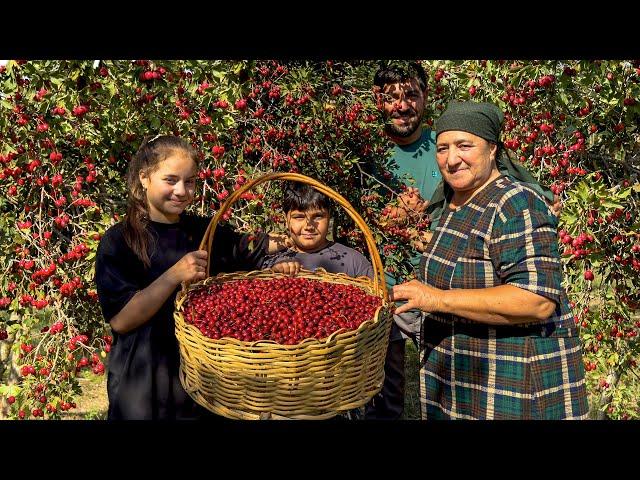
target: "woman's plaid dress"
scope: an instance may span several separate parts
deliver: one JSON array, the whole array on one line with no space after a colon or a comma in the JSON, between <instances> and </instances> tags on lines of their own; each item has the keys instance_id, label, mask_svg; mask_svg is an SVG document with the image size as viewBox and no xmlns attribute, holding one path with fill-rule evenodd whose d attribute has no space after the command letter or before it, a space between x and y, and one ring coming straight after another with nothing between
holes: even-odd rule
<instances>
[{"instance_id":1,"label":"woman's plaid dress","mask_svg":"<svg viewBox=\"0 0 640 480\"><path fill-rule=\"evenodd\" d=\"M441 289L475 289L510 284L556 301L556 310L546 322L513 326L491 326L449 314L425 314L421 334L421 403L423 419L581 419L587 417L588 407L580 342L566 294L561 285L562 275L557 246L557 221L539 195L525 185L503 176L493 181L466 204L456 209L445 210L424 255L419 271L422 281Z\"/></svg>"}]
</instances>

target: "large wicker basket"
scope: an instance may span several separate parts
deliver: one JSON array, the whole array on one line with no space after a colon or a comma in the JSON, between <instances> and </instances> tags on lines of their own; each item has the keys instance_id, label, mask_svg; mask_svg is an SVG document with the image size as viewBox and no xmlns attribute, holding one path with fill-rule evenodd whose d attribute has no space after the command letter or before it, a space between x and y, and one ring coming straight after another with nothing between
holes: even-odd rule
<instances>
[{"instance_id":1,"label":"large wicker basket","mask_svg":"<svg viewBox=\"0 0 640 480\"><path fill-rule=\"evenodd\" d=\"M244 342L233 338L211 339L205 336L195 327L186 323L183 314L183 306L189 292L214 283L227 282L250 278L271 278L283 276L269 270L221 274L191 285L186 282L177 297L174 317L181 358L180 379L184 388L196 402L216 414L235 419L326 419L348 410L364 405L381 389L384 376L384 363L391 324L389 305L381 260L371 233L364 221L347 201L335 191L308 177L292 173L276 173L263 176L248 182L229 197L213 218L199 247L211 252L216 227L222 215L242 194L261 183L273 180L292 180L309 184L337 202L345 209L363 232L373 265L374 280L365 277L353 278L343 274L302 271L298 276L330 283L354 285L382 299L382 305L376 312L373 318L362 323L357 330L347 331L341 330L324 339L307 339L296 345L283 345L270 341ZM207 267L207 277L210 270L210 262Z\"/></svg>"}]
</instances>

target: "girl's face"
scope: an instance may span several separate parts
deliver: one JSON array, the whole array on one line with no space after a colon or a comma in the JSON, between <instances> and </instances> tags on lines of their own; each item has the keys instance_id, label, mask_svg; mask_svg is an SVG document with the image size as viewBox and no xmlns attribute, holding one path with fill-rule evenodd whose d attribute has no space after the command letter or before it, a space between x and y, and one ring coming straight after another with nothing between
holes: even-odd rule
<instances>
[{"instance_id":1,"label":"girl's face","mask_svg":"<svg viewBox=\"0 0 640 480\"><path fill-rule=\"evenodd\" d=\"M299 251L308 252L316 251L325 246L328 242L326 238L328 233L330 216L326 209L319 209L313 208L305 211L292 210L287 213L286 219L290 237Z\"/></svg>"},{"instance_id":2,"label":"girl's face","mask_svg":"<svg viewBox=\"0 0 640 480\"><path fill-rule=\"evenodd\" d=\"M148 173L141 171L139 175L140 180L146 191L146 195L149 207L149 216L151 220L162 223L175 223L179 221L179 216L193 200L197 173L197 167L194 161L187 155L179 150L175 150L164 160L160 162L152 172Z\"/></svg>"}]
</instances>

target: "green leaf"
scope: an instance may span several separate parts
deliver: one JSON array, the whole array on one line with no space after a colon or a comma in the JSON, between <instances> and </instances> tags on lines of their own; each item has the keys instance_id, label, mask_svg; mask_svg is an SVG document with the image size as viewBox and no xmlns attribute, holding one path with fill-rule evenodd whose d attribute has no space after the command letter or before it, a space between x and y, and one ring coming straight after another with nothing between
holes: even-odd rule
<instances>
[{"instance_id":1,"label":"green leaf","mask_svg":"<svg viewBox=\"0 0 640 480\"><path fill-rule=\"evenodd\" d=\"M4 89L3 94L7 94L11 93L15 91L17 87L16 83L12 77L10 77L4 81Z\"/></svg>"},{"instance_id":2,"label":"green leaf","mask_svg":"<svg viewBox=\"0 0 640 480\"><path fill-rule=\"evenodd\" d=\"M602 206L608 209L624 208L625 207L621 204L607 200L602 203Z\"/></svg>"},{"instance_id":3,"label":"green leaf","mask_svg":"<svg viewBox=\"0 0 640 480\"><path fill-rule=\"evenodd\" d=\"M581 201L586 202L588 199L589 195L588 186L583 182L581 182L578 186L576 190L576 195Z\"/></svg>"},{"instance_id":4,"label":"green leaf","mask_svg":"<svg viewBox=\"0 0 640 480\"><path fill-rule=\"evenodd\" d=\"M561 90L558 96L558 97L563 106L565 106L565 107L569 105L569 100L565 92Z\"/></svg>"},{"instance_id":5,"label":"green leaf","mask_svg":"<svg viewBox=\"0 0 640 480\"><path fill-rule=\"evenodd\" d=\"M114 97L117 92L117 90L114 84L110 82L108 84L107 82L106 88L109 93L109 98Z\"/></svg>"},{"instance_id":6,"label":"green leaf","mask_svg":"<svg viewBox=\"0 0 640 480\"><path fill-rule=\"evenodd\" d=\"M565 211L561 213L561 215L563 222L568 225L572 225L576 223L578 221L578 217Z\"/></svg>"},{"instance_id":7,"label":"green leaf","mask_svg":"<svg viewBox=\"0 0 640 480\"><path fill-rule=\"evenodd\" d=\"M616 196L621 199L626 198L631 194L632 189L631 188L627 188L623 190Z\"/></svg>"},{"instance_id":8,"label":"green leaf","mask_svg":"<svg viewBox=\"0 0 640 480\"><path fill-rule=\"evenodd\" d=\"M223 123L226 128L228 128L234 125L235 122L232 116L228 114L227 114L222 117L222 119Z\"/></svg>"},{"instance_id":9,"label":"green leaf","mask_svg":"<svg viewBox=\"0 0 640 480\"><path fill-rule=\"evenodd\" d=\"M0 385L0 395L8 397L9 396L17 396L21 393L22 389L19 385L15 384L8 385L4 384Z\"/></svg>"}]
</instances>

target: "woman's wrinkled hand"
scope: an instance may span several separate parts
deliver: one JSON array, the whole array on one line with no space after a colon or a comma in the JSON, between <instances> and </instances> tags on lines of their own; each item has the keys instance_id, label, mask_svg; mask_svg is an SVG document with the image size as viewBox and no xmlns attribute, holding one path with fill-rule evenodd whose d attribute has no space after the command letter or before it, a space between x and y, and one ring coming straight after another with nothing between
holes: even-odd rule
<instances>
[{"instance_id":1,"label":"woman's wrinkled hand","mask_svg":"<svg viewBox=\"0 0 640 480\"><path fill-rule=\"evenodd\" d=\"M408 282L394 286L390 293L390 300L395 302L405 300L408 302L396 308L394 314L400 314L413 309L418 309L426 313L437 311L441 311L441 299L443 291L425 284L417 280L412 280Z\"/></svg>"}]
</instances>

